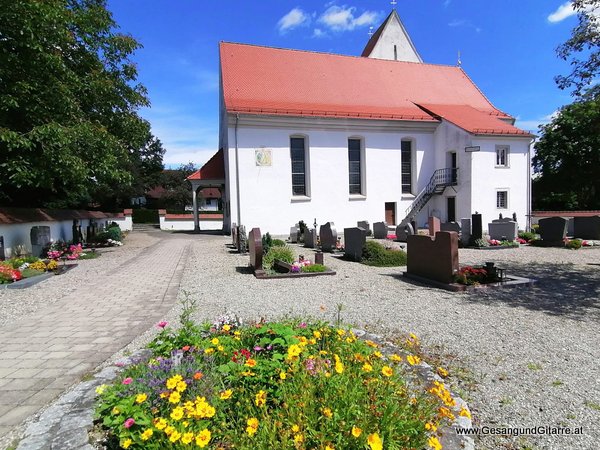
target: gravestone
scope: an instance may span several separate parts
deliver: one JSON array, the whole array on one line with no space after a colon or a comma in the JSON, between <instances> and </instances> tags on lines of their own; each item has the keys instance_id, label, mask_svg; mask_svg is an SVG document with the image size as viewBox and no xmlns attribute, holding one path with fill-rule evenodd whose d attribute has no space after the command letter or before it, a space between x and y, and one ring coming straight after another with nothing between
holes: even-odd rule
<instances>
[{"instance_id":1,"label":"gravestone","mask_svg":"<svg viewBox=\"0 0 600 450\"><path fill-rule=\"evenodd\" d=\"M336 249L337 237L337 231L333 222L327 222L326 224L321 226L319 231L319 235L321 246L322 251L327 252L331 252Z\"/></svg>"},{"instance_id":2,"label":"gravestone","mask_svg":"<svg viewBox=\"0 0 600 450\"><path fill-rule=\"evenodd\" d=\"M290 242L292 243L296 243L298 242L298 238L299 228L296 226L294 226L290 228Z\"/></svg>"},{"instance_id":3,"label":"gravestone","mask_svg":"<svg viewBox=\"0 0 600 450\"><path fill-rule=\"evenodd\" d=\"M316 248L317 246L317 239L318 241L317 230L313 228L306 231L305 234L304 242L304 246L308 248Z\"/></svg>"},{"instance_id":4,"label":"gravestone","mask_svg":"<svg viewBox=\"0 0 600 450\"><path fill-rule=\"evenodd\" d=\"M488 232L491 239L500 240L504 240L513 241L517 238L518 234L518 224L511 220L504 220L494 221L488 224Z\"/></svg>"},{"instance_id":5,"label":"gravestone","mask_svg":"<svg viewBox=\"0 0 600 450\"><path fill-rule=\"evenodd\" d=\"M407 242L408 236L414 235L415 233L415 228L413 224L409 223L410 224L402 225L398 225L395 232L396 234L396 241L398 241Z\"/></svg>"},{"instance_id":6,"label":"gravestone","mask_svg":"<svg viewBox=\"0 0 600 450\"><path fill-rule=\"evenodd\" d=\"M429 235L431 236L435 236L437 232L441 231L441 223L439 218L434 216L430 216L428 219L428 223Z\"/></svg>"},{"instance_id":7,"label":"gravestone","mask_svg":"<svg viewBox=\"0 0 600 450\"><path fill-rule=\"evenodd\" d=\"M458 248L458 235L454 232L445 232L439 231L434 237L415 235L409 236L407 242L408 246L407 251L407 274L414 275L443 283L452 283L455 273L459 271Z\"/></svg>"},{"instance_id":8,"label":"gravestone","mask_svg":"<svg viewBox=\"0 0 600 450\"><path fill-rule=\"evenodd\" d=\"M244 225L240 225L239 227L238 225L238 247L237 245L238 252L242 253L246 253L247 249L247 235L246 230Z\"/></svg>"},{"instance_id":9,"label":"gravestone","mask_svg":"<svg viewBox=\"0 0 600 450\"><path fill-rule=\"evenodd\" d=\"M460 234L461 230L461 225L456 222L444 222L446 223L441 223L440 231L452 231L457 233Z\"/></svg>"},{"instance_id":10,"label":"gravestone","mask_svg":"<svg viewBox=\"0 0 600 450\"><path fill-rule=\"evenodd\" d=\"M471 219L469 218L462 218L461 221L461 242L463 246L468 246L470 242L471 236Z\"/></svg>"},{"instance_id":11,"label":"gravestone","mask_svg":"<svg viewBox=\"0 0 600 450\"><path fill-rule=\"evenodd\" d=\"M362 228L365 230L366 230L366 235L369 236L372 234L372 233L369 222L367 221L358 221L357 223L357 227Z\"/></svg>"},{"instance_id":12,"label":"gravestone","mask_svg":"<svg viewBox=\"0 0 600 450\"><path fill-rule=\"evenodd\" d=\"M387 237L388 231L388 227L386 222L377 222L373 224L373 237L376 239L386 239Z\"/></svg>"},{"instance_id":13,"label":"gravestone","mask_svg":"<svg viewBox=\"0 0 600 450\"><path fill-rule=\"evenodd\" d=\"M30 236L32 247L32 252L33 256L41 256L43 249L51 243L51 231L49 226L33 226L30 232Z\"/></svg>"},{"instance_id":14,"label":"gravestone","mask_svg":"<svg viewBox=\"0 0 600 450\"><path fill-rule=\"evenodd\" d=\"M91 243L94 239L97 233L98 228L96 222L92 220L90 220L88 227L87 225L86 241Z\"/></svg>"},{"instance_id":15,"label":"gravestone","mask_svg":"<svg viewBox=\"0 0 600 450\"><path fill-rule=\"evenodd\" d=\"M567 232L567 219L560 217L551 217L538 220L539 229L538 231L540 235L542 240L548 242L555 242L557 243L563 241L566 236Z\"/></svg>"},{"instance_id":16,"label":"gravestone","mask_svg":"<svg viewBox=\"0 0 600 450\"><path fill-rule=\"evenodd\" d=\"M596 240L600 240L600 216L594 216L590 217L574 217L574 237L583 239Z\"/></svg>"},{"instance_id":17,"label":"gravestone","mask_svg":"<svg viewBox=\"0 0 600 450\"><path fill-rule=\"evenodd\" d=\"M73 219L72 230L72 239L73 243L77 244L82 243L83 239L81 231L81 227L78 219Z\"/></svg>"},{"instance_id":18,"label":"gravestone","mask_svg":"<svg viewBox=\"0 0 600 450\"><path fill-rule=\"evenodd\" d=\"M352 228L344 228L344 241L345 257L350 260L360 262L362 258L362 251L366 241L367 232L364 228L360 227L356 227Z\"/></svg>"},{"instance_id":19,"label":"gravestone","mask_svg":"<svg viewBox=\"0 0 600 450\"><path fill-rule=\"evenodd\" d=\"M482 214L476 213L471 215L471 241L474 242L475 240L482 239L483 235L482 220Z\"/></svg>"},{"instance_id":20,"label":"gravestone","mask_svg":"<svg viewBox=\"0 0 600 450\"><path fill-rule=\"evenodd\" d=\"M250 265L254 270L258 270L262 269L263 248L262 245L262 236L259 228L253 228L250 232L248 238L249 251L250 259Z\"/></svg>"},{"instance_id":21,"label":"gravestone","mask_svg":"<svg viewBox=\"0 0 600 450\"><path fill-rule=\"evenodd\" d=\"M322 251L317 251L315 254L315 264L325 265L324 264L324 255Z\"/></svg>"},{"instance_id":22,"label":"gravestone","mask_svg":"<svg viewBox=\"0 0 600 450\"><path fill-rule=\"evenodd\" d=\"M232 237L232 244L236 249L237 247L237 225L236 223L232 223L231 233Z\"/></svg>"},{"instance_id":23,"label":"gravestone","mask_svg":"<svg viewBox=\"0 0 600 450\"><path fill-rule=\"evenodd\" d=\"M506 223L513 222L513 219L509 218L498 218L500 219L496 219L492 220L492 223Z\"/></svg>"},{"instance_id":24,"label":"gravestone","mask_svg":"<svg viewBox=\"0 0 600 450\"><path fill-rule=\"evenodd\" d=\"M5 256L4 236L0 236L0 261L4 261L6 259Z\"/></svg>"}]
</instances>

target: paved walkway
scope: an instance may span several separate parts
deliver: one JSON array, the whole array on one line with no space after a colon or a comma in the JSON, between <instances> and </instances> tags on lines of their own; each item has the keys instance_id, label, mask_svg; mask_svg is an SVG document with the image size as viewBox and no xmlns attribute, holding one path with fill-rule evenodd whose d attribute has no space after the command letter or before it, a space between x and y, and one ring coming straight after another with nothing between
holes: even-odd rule
<instances>
[{"instance_id":1,"label":"paved walkway","mask_svg":"<svg viewBox=\"0 0 600 450\"><path fill-rule=\"evenodd\" d=\"M0 440L30 416L48 404L85 375L93 371L96 367L162 318L175 302L182 274L193 237L184 235L175 236L163 234L160 240L141 251L137 257L126 260L76 288L57 302L0 329Z\"/></svg>"}]
</instances>

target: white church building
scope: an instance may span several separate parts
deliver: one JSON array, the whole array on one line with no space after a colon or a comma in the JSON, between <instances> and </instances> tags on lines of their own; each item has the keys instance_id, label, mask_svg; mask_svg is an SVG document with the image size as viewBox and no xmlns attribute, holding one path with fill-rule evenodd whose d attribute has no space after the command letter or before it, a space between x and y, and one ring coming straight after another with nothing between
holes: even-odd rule
<instances>
[{"instance_id":1,"label":"white church building","mask_svg":"<svg viewBox=\"0 0 600 450\"><path fill-rule=\"evenodd\" d=\"M223 191L224 232L229 232L232 223L284 236L299 219L308 224L334 221L338 230L354 226L361 220L396 225L414 220L418 226L426 225L428 216L435 215L443 221L459 221L477 211L483 215L484 228L492 219L516 213L520 228L525 228L530 210L530 145L534 136L513 126L515 119L494 106L460 67L423 63L395 9L370 39L361 56L348 56L224 42L220 44L220 151L211 161L223 161L223 173L216 182L196 176L194 189L217 184Z\"/></svg>"}]
</instances>

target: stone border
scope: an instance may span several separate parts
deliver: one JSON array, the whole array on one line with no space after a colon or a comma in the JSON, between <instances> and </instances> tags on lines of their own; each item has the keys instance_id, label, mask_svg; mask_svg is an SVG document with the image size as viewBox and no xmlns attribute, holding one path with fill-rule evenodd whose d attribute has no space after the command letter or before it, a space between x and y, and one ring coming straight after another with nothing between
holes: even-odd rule
<instances>
[{"instance_id":1,"label":"stone border","mask_svg":"<svg viewBox=\"0 0 600 450\"><path fill-rule=\"evenodd\" d=\"M96 396L95 388L103 384L108 384L114 381L123 367L133 364L136 360L151 357L151 349L140 349L130 356L116 361L113 365L106 367L94 375L92 380L79 383L49 406L31 422L27 426L16 450L62 449L95 450L90 434L94 426L94 412ZM467 403L455 393L449 392L457 405L451 409L455 412L455 420L451 425L440 428L440 441L445 450L474 450L474 439L469 436L458 435L455 431L457 427L464 428L472 428L472 420L457 413L463 408L470 412ZM382 337L359 329L351 329L358 338L378 343L383 354L401 353L405 358L408 353ZM406 365L424 384L432 386L434 381L444 383L444 379L437 375L429 364L422 362L414 366Z\"/></svg>"},{"instance_id":2,"label":"stone border","mask_svg":"<svg viewBox=\"0 0 600 450\"><path fill-rule=\"evenodd\" d=\"M324 275L336 275L335 271L329 269L323 272L307 272L289 273L285 273L274 275L268 275L264 270L260 269L261 270L255 270L254 274L257 279L286 279L295 278L312 277Z\"/></svg>"},{"instance_id":3,"label":"stone border","mask_svg":"<svg viewBox=\"0 0 600 450\"><path fill-rule=\"evenodd\" d=\"M4 284L0 285L0 289L25 289L35 285L45 280L54 276L62 275L69 270L77 266L77 264L68 264L70 265L60 266L61 273L58 274L51 272L44 273L33 277L22 279L16 282Z\"/></svg>"},{"instance_id":4,"label":"stone border","mask_svg":"<svg viewBox=\"0 0 600 450\"><path fill-rule=\"evenodd\" d=\"M452 292L467 292L476 290L496 288L498 289L507 288L511 288L519 286L528 287L534 286L538 281L538 280L515 276L516 275L506 275L505 278L508 281L482 284L469 286L457 283L448 284L440 282L416 275L404 272L403 277L426 285Z\"/></svg>"},{"instance_id":5,"label":"stone border","mask_svg":"<svg viewBox=\"0 0 600 450\"><path fill-rule=\"evenodd\" d=\"M505 246L501 245L482 247L464 247L462 248L477 250L501 250L518 249L521 247L521 243L519 246Z\"/></svg>"}]
</instances>

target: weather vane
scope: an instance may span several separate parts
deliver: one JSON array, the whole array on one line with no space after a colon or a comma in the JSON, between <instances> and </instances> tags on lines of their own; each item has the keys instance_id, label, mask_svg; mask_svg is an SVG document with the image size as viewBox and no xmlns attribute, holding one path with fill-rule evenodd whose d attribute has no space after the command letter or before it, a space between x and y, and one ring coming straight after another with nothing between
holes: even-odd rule
<instances>
[{"instance_id":1,"label":"weather vane","mask_svg":"<svg viewBox=\"0 0 600 450\"><path fill-rule=\"evenodd\" d=\"M457 66L460 67L462 66L461 53L459 49L458 53Z\"/></svg>"},{"instance_id":2,"label":"weather vane","mask_svg":"<svg viewBox=\"0 0 600 450\"><path fill-rule=\"evenodd\" d=\"M391 2L390 2L392 6L392 7L394 10L397 4L397 1L395 0L391 0Z\"/></svg>"},{"instance_id":3,"label":"weather vane","mask_svg":"<svg viewBox=\"0 0 600 450\"><path fill-rule=\"evenodd\" d=\"M374 33L373 30L373 26L371 26L369 27L369 31L368 33L369 37L372 37Z\"/></svg>"}]
</instances>

